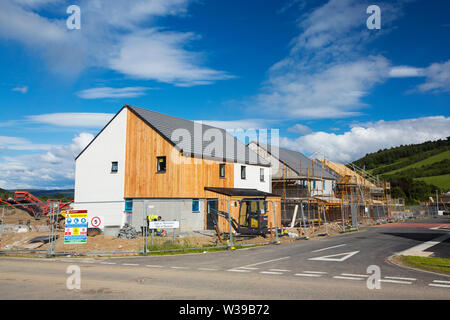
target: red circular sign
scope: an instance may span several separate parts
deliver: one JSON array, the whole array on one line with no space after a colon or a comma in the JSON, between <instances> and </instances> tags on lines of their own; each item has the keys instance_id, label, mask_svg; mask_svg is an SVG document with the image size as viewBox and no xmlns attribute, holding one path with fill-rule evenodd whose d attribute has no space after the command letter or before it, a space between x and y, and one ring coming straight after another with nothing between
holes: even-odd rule
<instances>
[{"instance_id":1,"label":"red circular sign","mask_svg":"<svg viewBox=\"0 0 450 320\"><path fill-rule=\"evenodd\" d=\"M101 224L101 219L98 217L93 217L91 220L91 226L95 228L99 227Z\"/></svg>"}]
</instances>

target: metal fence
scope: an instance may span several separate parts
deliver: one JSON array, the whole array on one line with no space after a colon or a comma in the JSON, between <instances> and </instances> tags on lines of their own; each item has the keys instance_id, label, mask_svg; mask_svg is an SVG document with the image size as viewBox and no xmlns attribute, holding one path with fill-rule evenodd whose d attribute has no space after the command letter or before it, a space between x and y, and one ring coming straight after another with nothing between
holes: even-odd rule
<instances>
[{"instance_id":1,"label":"metal fence","mask_svg":"<svg viewBox=\"0 0 450 320\"><path fill-rule=\"evenodd\" d=\"M49 256L71 255L117 255L138 254L145 255L160 254L164 252L185 252L218 250L274 243L355 230L361 226L384 222L398 221L414 218L424 218L436 216L438 211L433 207L415 206L398 212L383 206L365 206L358 204L327 206L316 203L302 202L260 201L248 202L227 198L229 199L141 199L129 201L72 203L67 210L63 210L64 204L57 202L48 202L17 204L0 206L0 254L33 254ZM72 243L64 240L70 233L66 227L66 216L74 210L87 211L88 225L86 232L86 243ZM150 221L159 217L163 222L176 221L178 228L150 228Z\"/></svg>"}]
</instances>

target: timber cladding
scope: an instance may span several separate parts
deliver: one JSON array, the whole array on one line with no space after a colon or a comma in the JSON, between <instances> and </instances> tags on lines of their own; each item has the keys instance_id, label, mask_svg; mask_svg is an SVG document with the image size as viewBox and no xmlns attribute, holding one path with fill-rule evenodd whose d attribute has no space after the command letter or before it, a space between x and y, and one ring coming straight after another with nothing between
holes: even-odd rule
<instances>
[{"instance_id":1,"label":"timber cladding","mask_svg":"<svg viewBox=\"0 0 450 320\"><path fill-rule=\"evenodd\" d=\"M234 188L234 163L225 163L225 178L219 178L219 164L224 162L192 158L184 156L168 141L140 118L132 112L128 111L127 115L125 177L125 186L124 194L125 198L207 198L212 194L204 190L205 187L213 187ZM157 157L166 156L166 172L157 174Z\"/></svg>"}]
</instances>

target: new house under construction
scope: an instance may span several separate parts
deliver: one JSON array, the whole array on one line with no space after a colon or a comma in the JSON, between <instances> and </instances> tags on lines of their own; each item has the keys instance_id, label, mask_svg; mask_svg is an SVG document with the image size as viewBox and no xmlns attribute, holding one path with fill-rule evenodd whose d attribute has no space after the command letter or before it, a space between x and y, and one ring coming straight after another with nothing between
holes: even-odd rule
<instances>
[{"instance_id":1,"label":"new house under construction","mask_svg":"<svg viewBox=\"0 0 450 320\"><path fill-rule=\"evenodd\" d=\"M270 161L273 167L272 186L272 192L281 196L282 210L282 225L294 227L306 221L307 224L315 224L319 226L325 222L338 222L347 225L356 226L365 219L380 219L389 218L391 210L402 205L402 202L390 200L390 184L371 175L364 170L352 165L348 166L323 159L310 159L301 153L286 149L255 142L251 142L248 147L255 151L262 157Z\"/></svg>"}]
</instances>

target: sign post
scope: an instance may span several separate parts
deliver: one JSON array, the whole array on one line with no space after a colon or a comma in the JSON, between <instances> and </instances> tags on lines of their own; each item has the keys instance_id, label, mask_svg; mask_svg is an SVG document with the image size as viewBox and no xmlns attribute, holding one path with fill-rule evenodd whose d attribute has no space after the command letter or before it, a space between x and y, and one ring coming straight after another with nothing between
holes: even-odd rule
<instances>
[{"instance_id":1,"label":"sign post","mask_svg":"<svg viewBox=\"0 0 450 320\"><path fill-rule=\"evenodd\" d=\"M64 244L82 244L87 243L87 231L88 225L87 210L71 210L66 214L65 225Z\"/></svg>"}]
</instances>

